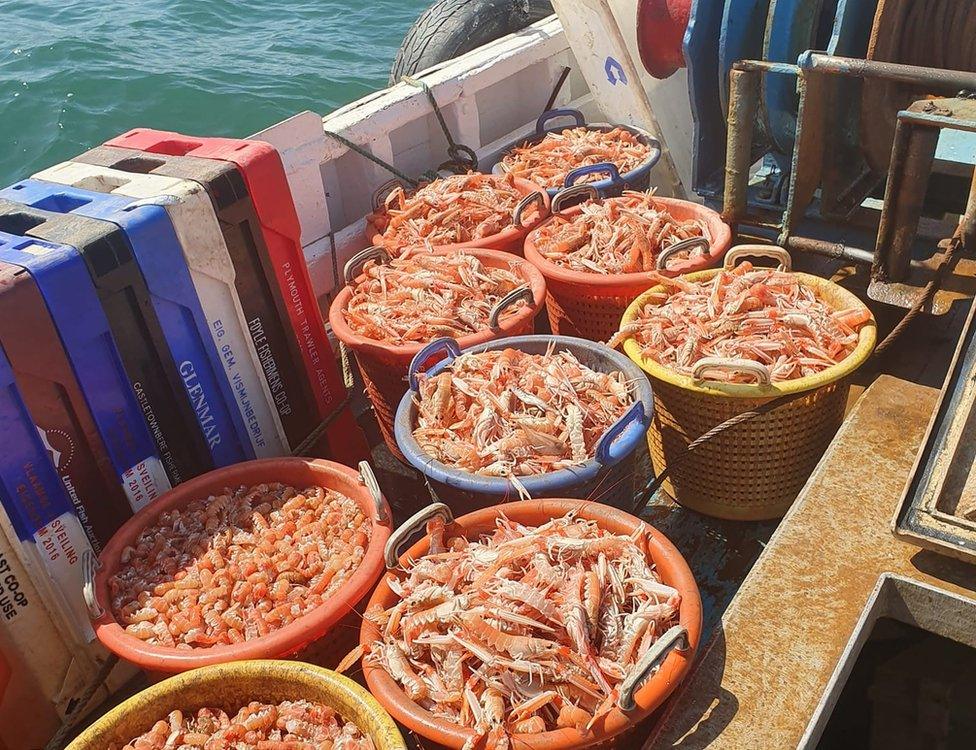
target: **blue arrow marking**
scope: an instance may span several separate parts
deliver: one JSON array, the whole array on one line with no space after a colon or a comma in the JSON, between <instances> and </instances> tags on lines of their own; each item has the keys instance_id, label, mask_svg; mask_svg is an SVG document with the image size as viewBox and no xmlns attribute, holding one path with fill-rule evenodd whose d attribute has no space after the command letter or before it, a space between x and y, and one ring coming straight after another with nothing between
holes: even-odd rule
<instances>
[{"instance_id":1,"label":"blue arrow marking","mask_svg":"<svg viewBox=\"0 0 976 750\"><path fill-rule=\"evenodd\" d=\"M614 86L619 82L627 86L628 80L622 66L617 60L608 55L605 62L605 70L608 81Z\"/></svg>"}]
</instances>

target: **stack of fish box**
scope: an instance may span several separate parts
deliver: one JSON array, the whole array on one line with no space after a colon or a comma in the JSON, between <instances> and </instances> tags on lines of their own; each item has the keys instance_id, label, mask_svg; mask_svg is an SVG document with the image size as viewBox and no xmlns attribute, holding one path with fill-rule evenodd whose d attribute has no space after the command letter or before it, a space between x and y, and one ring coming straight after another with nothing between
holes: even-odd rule
<instances>
[{"instance_id":1,"label":"stack of fish box","mask_svg":"<svg viewBox=\"0 0 976 750\"><path fill-rule=\"evenodd\" d=\"M304 262L298 219L279 154L265 142L199 138L139 129L0 191L0 551L0 727L30 727L37 737L0 733L0 746L42 745L96 675L106 655L94 640L83 590L90 561L125 520L170 487L206 471L253 458L286 455L307 444L324 421L321 453L346 464L366 458L368 446L344 401L346 394ZM117 669L108 690L129 675Z\"/></svg>"}]
</instances>

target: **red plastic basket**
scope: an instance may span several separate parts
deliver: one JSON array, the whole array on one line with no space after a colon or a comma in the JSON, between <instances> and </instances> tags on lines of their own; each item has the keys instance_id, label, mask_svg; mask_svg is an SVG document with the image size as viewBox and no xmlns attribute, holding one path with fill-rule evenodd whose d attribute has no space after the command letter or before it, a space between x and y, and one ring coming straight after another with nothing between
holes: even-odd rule
<instances>
[{"instance_id":1,"label":"red plastic basket","mask_svg":"<svg viewBox=\"0 0 976 750\"><path fill-rule=\"evenodd\" d=\"M244 179L255 209L274 269L276 285L280 288L320 416L323 420L331 416L346 397L346 390L332 349L328 340L305 260L301 240L301 228L280 156L270 144L260 141L223 138L195 138L171 132L139 128L107 141L105 145L175 156L192 156L229 162L236 165ZM369 457L368 444L350 409L344 407L325 432L330 456L344 463L353 463Z\"/></svg>"},{"instance_id":2,"label":"red plastic basket","mask_svg":"<svg viewBox=\"0 0 976 750\"><path fill-rule=\"evenodd\" d=\"M102 611L92 622L96 636L105 647L122 658L153 674L173 674L203 666L245 659L283 658L308 649L308 658L332 668L354 647L358 637L355 610L361 609L382 574L384 545L391 534L391 511L367 467L361 473L331 461L296 458L280 458L249 461L209 472L179 485L148 505L123 525L104 548L99 558L100 566L94 575L92 609ZM236 644L187 649L150 645L125 632L112 613L108 582L122 565L121 554L162 512L180 507L228 487L257 485L271 482L282 482L295 486L317 485L339 491L354 500L372 522L371 536L362 563L345 584L326 603L291 623L265 636Z\"/></svg>"},{"instance_id":3,"label":"red plastic basket","mask_svg":"<svg viewBox=\"0 0 976 750\"><path fill-rule=\"evenodd\" d=\"M408 388L406 377L410 363L427 342L415 344L395 345L379 342L356 333L346 322L343 313L352 296L352 286L348 283L335 298L329 312L329 320L336 337L354 353L383 436L388 447L400 460L405 460L396 442L394 428L396 411ZM464 252L476 257L488 267L512 267L513 271L523 277L531 293L531 302L499 322L498 328L488 328L457 340L458 346L463 349L495 339L532 333L535 319L545 302L546 286L544 277L533 265L508 253L480 248L464 248ZM456 251L441 248L433 254L449 254Z\"/></svg>"},{"instance_id":4,"label":"red plastic basket","mask_svg":"<svg viewBox=\"0 0 976 750\"><path fill-rule=\"evenodd\" d=\"M538 250L535 241L538 230L558 217L571 220L583 212L579 204L560 211L558 195L554 200L555 213L527 236L524 245L525 257L542 272L546 280L548 317L553 334L577 337L600 342L606 341L617 332L622 317L629 304L640 294L656 284L656 273L675 276L712 267L720 263L731 243L731 230L718 213L701 205L674 198L653 198L677 220L699 219L707 224L711 238L709 253L697 258L675 262L658 272L614 274L585 273L560 266L545 258Z\"/></svg>"}]
</instances>

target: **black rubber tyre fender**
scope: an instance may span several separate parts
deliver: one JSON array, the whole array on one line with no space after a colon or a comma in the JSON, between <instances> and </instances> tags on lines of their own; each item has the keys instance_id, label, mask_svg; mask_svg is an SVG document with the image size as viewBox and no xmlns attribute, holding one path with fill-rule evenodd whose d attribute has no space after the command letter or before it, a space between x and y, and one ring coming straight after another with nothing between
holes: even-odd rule
<instances>
[{"instance_id":1,"label":"black rubber tyre fender","mask_svg":"<svg viewBox=\"0 0 976 750\"><path fill-rule=\"evenodd\" d=\"M392 66L390 84L398 82L403 75L410 75L439 63L444 62L525 27L552 14L553 10L549 0L436 0L417 20L407 33Z\"/></svg>"}]
</instances>

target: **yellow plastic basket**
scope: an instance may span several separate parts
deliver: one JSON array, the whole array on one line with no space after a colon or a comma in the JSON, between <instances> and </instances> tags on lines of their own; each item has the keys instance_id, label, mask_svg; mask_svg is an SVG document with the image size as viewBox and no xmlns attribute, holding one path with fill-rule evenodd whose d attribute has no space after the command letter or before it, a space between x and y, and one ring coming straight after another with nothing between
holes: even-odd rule
<instances>
[{"instance_id":1,"label":"yellow plastic basket","mask_svg":"<svg viewBox=\"0 0 976 750\"><path fill-rule=\"evenodd\" d=\"M624 339L624 352L648 374L654 391L655 411L648 441L655 472L660 475L672 461L675 466L662 488L680 504L707 515L736 520L763 520L781 517L789 508L843 421L849 389L849 375L868 359L876 342L876 327L873 318L860 328L857 348L841 362L813 376L765 385L708 381L682 375L643 357L639 345L633 338ZM808 394L716 436L679 461L675 460L693 440L728 419L778 397L803 392ZM796 271L797 280L834 309L867 308L855 295L826 279ZM788 272L791 268L789 255L782 248L748 245L735 248L726 256L725 269L745 255L775 257ZM622 330L636 319L638 311L650 303L651 295L663 293L664 286L656 286L634 300L620 321ZM691 282L712 280L722 269L712 269L683 276Z\"/></svg>"},{"instance_id":2,"label":"yellow plastic basket","mask_svg":"<svg viewBox=\"0 0 976 750\"><path fill-rule=\"evenodd\" d=\"M406 750L406 745L394 721L367 691L345 676L323 668L295 661L265 660L250 660L207 666L179 674L149 687L105 714L68 745L67 750L102 750L113 745L120 747L129 740L150 729L156 722L175 710L191 712L203 707L219 708L233 715L241 707L252 701L275 703L285 700L303 699L322 703L334 709L344 720L354 722L372 741L377 750Z\"/></svg>"}]
</instances>

